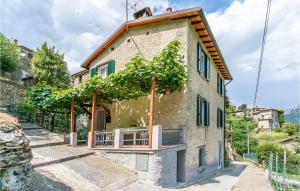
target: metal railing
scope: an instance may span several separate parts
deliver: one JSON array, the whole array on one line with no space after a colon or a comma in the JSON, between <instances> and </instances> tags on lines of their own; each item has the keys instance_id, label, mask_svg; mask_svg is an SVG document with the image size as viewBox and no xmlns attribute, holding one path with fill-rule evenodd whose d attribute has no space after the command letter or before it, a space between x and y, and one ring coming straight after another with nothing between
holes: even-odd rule
<instances>
[{"instance_id":1,"label":"metal railing","mask_svg":"<svg viewBox=\"0 0 300 191\"><path fill-rule=\"evenodd\" d=\"M138 129L125 129L121 130L123 135L123 145L148 145L149 136L148 135L148 129L140 129L136 128Z\"/></svg>"},{"instance_id":2,"label":"metal railing","mask_svg":"<svg viewBox=\"0 0 300 191\"><path fill-rule=\"evenodd\" d=\"M114 145L114 135L115 135L114 131L95 131L95 146L104 145Z\"/></svg>"},{"instance_id":3,"label":"metal railing","mask_svg":"<svg viewBox=\"0 0 300 191\"><path fill-rule=\"evenodd\" d=\"M183 133L182 129L162 129L162 145L174 145L183 143Z\"/></svg>"}]
</instances>

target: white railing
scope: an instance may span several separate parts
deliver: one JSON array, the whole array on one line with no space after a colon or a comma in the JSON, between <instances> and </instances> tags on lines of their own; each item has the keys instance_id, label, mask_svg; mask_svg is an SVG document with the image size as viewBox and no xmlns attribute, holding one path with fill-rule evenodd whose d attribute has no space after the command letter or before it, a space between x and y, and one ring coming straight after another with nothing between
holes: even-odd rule
<instances>
[{"instance_id":1,"label":"white railing","mask_svg":"<svg viewBox=\"0 0 300 191\"><path fill-rule=\"evenodd\" d=\"M121 131L123 135L123 145L148 145L149 136L148 135L148 129L137 129L131 128L133 129L121 129Z\"/></svg>"},{"instance_id":2,"label":"white railing","mask_svg":"<svg viewBox=\"0 0 300 191\"><path fill-rule=\"evenodd\" d=\"M100 145L114 145L114 139L115 133L112 131L95 131L95 146Z\"/></svg>"}]
</instances>

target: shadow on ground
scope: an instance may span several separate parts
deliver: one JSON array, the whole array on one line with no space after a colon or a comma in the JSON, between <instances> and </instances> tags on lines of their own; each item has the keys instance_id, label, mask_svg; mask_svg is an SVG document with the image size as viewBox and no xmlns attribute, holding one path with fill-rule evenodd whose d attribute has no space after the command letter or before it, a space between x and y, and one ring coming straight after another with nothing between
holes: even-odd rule
<instances>
[{"instance_id":1,"label":"shadow on ground","mask_svg":"<svg viewBox=\"0 0 300 191\"><path fill-rule=\"evenodd\" d=\"M53 178L54 179L47 178L52 176L49 173L48 177L45 176L33 169L32 175L31 179L32 179L30 186L28 187L26 191L71 191L72 189L68 186L61 182L57 181Z\"/></svg>"},{"instance_id":2,"label":"shadow on ground","mask_svg":"<svg viewBox=\"0 0 300 191\"><path fill-rule=\"evenodd\" d=\"M202 185L203 185L211 183L220 183L220 180L218 180L219 178L224 176L235 177L239 177L242 172L244 171L247 166L248 165L242 164L230 164L230 166L226 168L225 168L221 171L219 171L207 177L202 180L199 181L195 184Z\"/></svg>"}]
</instances>

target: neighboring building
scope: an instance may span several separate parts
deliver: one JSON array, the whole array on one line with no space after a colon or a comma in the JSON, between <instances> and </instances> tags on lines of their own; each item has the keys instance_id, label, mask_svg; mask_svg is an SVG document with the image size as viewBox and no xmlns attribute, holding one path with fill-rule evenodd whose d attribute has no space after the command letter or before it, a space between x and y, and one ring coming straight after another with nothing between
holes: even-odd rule
<instances>
[{"instance_id":1,"label":"neighboring building","mask_svg":"<svg viewBox=\"0 0 300 191\"><path fill-rule=\"evenodd\" d=\"M239 106L235 112L236 116L251 119L257 123L257 127L260 128L266 128L264 129L273 128L279 128L280 126L278 116L278 112L276 109L266 108L261 108L257 107L253 109L248 109L246 104L241 105L243 106Z\"/></svg>"},{"instance_id":2,"label":"neighboring building","mask_svg":"<svg viewBox=\"0 0 300 191\"><path fill-rule=\"evenodd\" d=\"M87 70L82 70L82 71L75 73L71 75L72 83L72 84L75 88L77 86L85 80L89 73L89 71Z\"/></svg>"},{"instance_id":3,"label":"neighboring building","mask_svg":"<svg viewBox=\"0 0 300 191\"><path fill-rule=\"evenodd\" d=\"M121 101L116 103L103 105L96 111L96 153L123 163L129 167L143 173L153 179L156 184L171 186L179 182L189 182L202 177L218 169L223 168L224 160L224 81L232 78L201 8L192 8L184 10L168 12L164 14L151 16L148 9L144 9L145 13L139 11L136 15L137 19L124 24L86 59L82 65L86 70L73 75L75 87L85 79L89 70L89 76L100 75L106 77L112 73L116 73L124 68L124 64L137 54L142 53L145 58L151 59L162 51L170 41L177 39L181 42L182 50L189 80L184 91L163 95L158 95L155 104L155 124L162 126L162 147L149 149L146 145L137 148L135 141L130 147L125 141L128 137L127 133L140 131L137 127L146 127L149 120L149 97L147 96L136 99ZM115 140L123 140L118 138L116 129L121 129L126 147L117 148L120 144ZM109 148L104 142L109 139L114 141L114 147ZM141 134L141 143L147 139L147 135ZM137 134L134 132L132 140L136 139ZM176 142L170 140L177 136ZM104 131L105 135L100 133ZM155 138L160 140L159 136Z\"/></svg>"},{"instance_id":4,"label":"neighboring building","mask_svg":"<svg viewBox=\"0 0 300 191\"><path fill-rule=\"evenodd\" d=\"M280 126L278 118L278 111L274 109L260 108L255 108L253 112L253 118L256 123L257 121L257 127L260 128L271 129L275 128L279 128Z\"/></svg>"}]
</instances>

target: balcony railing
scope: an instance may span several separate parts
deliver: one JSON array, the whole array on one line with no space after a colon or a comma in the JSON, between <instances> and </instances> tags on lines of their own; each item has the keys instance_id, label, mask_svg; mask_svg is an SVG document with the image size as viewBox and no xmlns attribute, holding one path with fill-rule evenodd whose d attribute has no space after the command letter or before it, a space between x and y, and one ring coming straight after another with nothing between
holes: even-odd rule
<instances>
[{"instance_id":1,"label":"balcony railing","mask_svg":"<svg viewBox=\"0 0 300 191\"><path fill-rule=\"evenodd\" d=\"M114 137L115 133L112 131L109 132L105 131L95 131L95 146L106 145L114 145Z\"/></svg>"},{"instance_id":2,"label":"balcony railing","mask_svg":"<svg viewBox=\"0 0 300 191\"><path fill-rule=\"evenodd\" d=\"M148 145L149 136L148 135L148 129L127 129L125 130L121 130L121 131L123 135L123 145Z\"/></svg>"},{"instance_id":3,"label":"balcony railing","mask_svg":"<svg viewBox=\"0 0 300 191\"><path fill-rule=\"evenodd\" d=\"M148 145L149 141L149 136L147 128L123 128L119 129L115 129L112 131L95 131L95 146L112 146L115 148L120 148L124 146L144 146ZM184 133L183 129L164 129L160 126L155 126L153 131L152 138L152 142L154 145L153 141L158 141L156 145L167 145L176 145L184 143Z\"/></svg>"}]
</instances>

